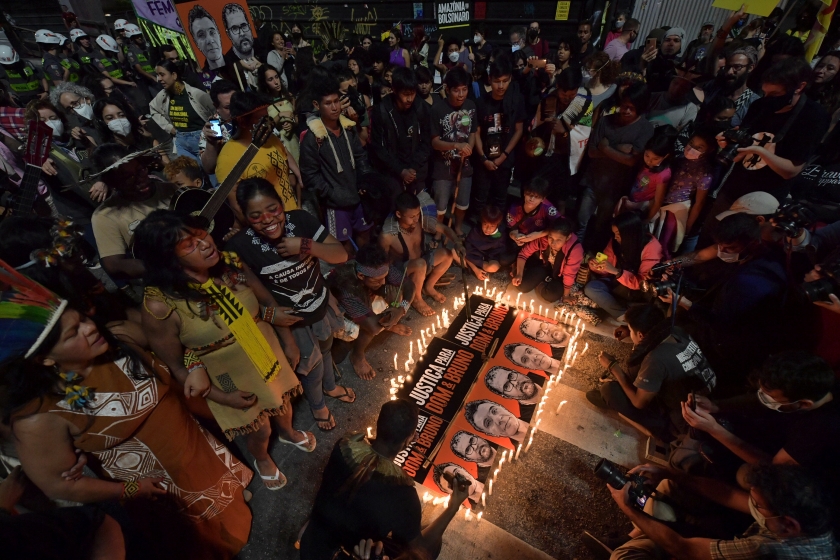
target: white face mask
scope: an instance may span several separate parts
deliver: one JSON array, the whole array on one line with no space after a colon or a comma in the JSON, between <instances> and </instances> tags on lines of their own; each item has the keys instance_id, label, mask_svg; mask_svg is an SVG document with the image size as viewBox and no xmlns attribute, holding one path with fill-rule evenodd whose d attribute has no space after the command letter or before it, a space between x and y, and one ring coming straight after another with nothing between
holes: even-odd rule
<instances>
[{"instance_id":1,"label":"white face mask","mask_svg":"<svg viewBox=\"0 0 840 560\"><path fill-rule=\"evenodd\" d=\"M582 73L583 85L584 85L588 84L591 80L592 77L589 71L584 70Z\"/></svg>"},{"instance_id":2,"label":"white face mask","mask_svg":"<svg viewBox=\"0 0 840 560\"><path fill-rule=\"evenodd\" d=\"M754 500L750 495L748 501L750 513L754 519L763 529L767 529L766 524L767 519L776 519L782 516L774 516L767 518L758 510Z\"/></svg>"},{"instance_id":3,"label":"white face mask","mask_svg":"<svg viewBox=\"0 0 840 560\"><path fill-rule=\"evenodd\" d=\"M781 407L798 403L801 401L796 401L788 403L780 403L765 393L760 389L758 389L757 394L759 400L761 404L769 409L779 412L784 413L797 412L797 410L781 410Z\"/></svg>"},{"instance_id":4,"label":"white face mask","mask_svg":"<svg viewBox=\"0 0 840 560\"><path fill-rule=\"evenodd\" d=\"M107 123L108 128L113 132L122 136L127 136L131 131L131 125L127 118L118 118L112 120Z\"/></svg>"},{"instance_id":5,"label":"white face mask","mask_svg":"<svg viewBox=\"0 0 840 560\"><path fill-rule=\"evenodd\" d=\"M724 262L730 263L734 262L738 262L740 259L740 253L733 253L721 252L719 245L717 251L717 256Z\"/></svg>"},{"instance_id":6,"label":"white face mask","mask_svg":"<svg viewBox=\"0 0 840 560\"><path fill-rule=\"evenodd\" d=\"M476 34L473 38L474 43L476 43L476 44L480 43L482 38L480 35Z\"/></svg>"},{"instance_id":7,"label":"white face mask","mask_svg":"<svg viewBox=\"0 0 840 560\"><path fill-rule=\"evenodd\" d=\"M93 114L93 109L89 102L85 101L73 110L86 120L92 120Z\"/></svg>"},{"instance_id":8,"label":"white face mask","mask_svg":"<svg viewBox=\"0 0 840 560\"><path fill-rule=\"evenodd\" d=\"M516 51L520 50L521 46L517 44L516 45L512 45L511 50L512 48L512 52L516 52Z\"/></svg>"},{"instance_id":9,"label":"white face mask","mask_svg":"<svg viewBox=\"0 0 840 560\"><path fill-rule=\"evenodd\" d=\"M697 160L701 157L702 153L689 145L690 146L686 146L684 153L686 159L691 160Z\"/></svg>"},{"instance_id":10,"label":"white face mask","mask_svg":"<svg viewBox=\"0 0 840 560\"><path fill-rule=\"evenodd\" d=\"M460 53L458 52L451 52L453 53L449 53L448 57L451 62L456 63L457 63L460 57Z\"/></svg>"},{"instance_id":11,"label":"white face mask","mask_svg":"<svg viewBox=\"0 0 840 560\"><path fill-rule=\"evenodd\" d=\"M48 120L44 123L51 128L52 128L54 137L61 137L64 131L63 121L56 119L54 120Z\"/></svg>"},{"instance_id":12,"label":"white face mask","mask_svg":"<svg viewBox=\"0 0 840 560\"><path fill-rule=\"evenodd\" d=\"M623 21L616 21L615 23L615 27L618 29L622 29L625 22Z\"/></svg>"}]
</instances>

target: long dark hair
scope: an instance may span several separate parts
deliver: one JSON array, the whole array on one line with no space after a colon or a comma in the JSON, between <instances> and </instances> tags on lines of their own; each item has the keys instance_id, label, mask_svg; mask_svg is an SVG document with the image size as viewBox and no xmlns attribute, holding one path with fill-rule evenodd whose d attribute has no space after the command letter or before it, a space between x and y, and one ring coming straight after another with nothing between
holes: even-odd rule
<instances>
[{"instance_id":1,"label":"long dark hair","mask_svg":"<svg viewBox=\"0 0 840 560\"><path fill-rule=\"evenodd\" d=\"M628 366L639 366L646 356L669 336L671 331L670 320L667 320L663 312L652 303L650 304L630 307L625 314L625 320L632 329L644 335L642 342L636 346L628 360Z\"/></svg>"},{"instance_id":2,"label":"long dark hair","mask_svg":"<svg viewBox=\"0 0 840 560\"><path fill-rule=\"evenodd\" d=\"M157 62L156 67L160 67L172 74L177 74L177 82L183 84L184 66L182 61L175 61L168 59L164 58Z\"/></svg>"},{"instance_id":3,"label":"long dark hair","mask_svg":"<svg viewBox=\"0 0 840 560\"><path fill-rule=\"evenodd\" d=\"M827 82L822 84L810 83L805 92L809 97L821 105L831 116L840 104L840 80L836 73L833 78ZM827 57L832 57L840 60L840 50L834 50L827 53L821 57L821 60Z\"/></svg>"},{"instance_id":4,"label":"long dark hair","mask_svg":"<svg viewBox=\"0 0 840 560\"><path fill-rule=\"evenodd\" d=\"M175 252L176 247L183 233L190 228L205 229L207 225L202 219L186 218L180 216L173 211L160 209L152 212L139 224L134 233L134 254L143 262L145 270L144 279L145 285L158 288L165 296L177 299L197 301L205 301L207 298L189 285L194 282L184 271ZM211 276L219 277L227 270L224 262L221 258L219 263L210 269Z\"/></svg>"},{"instance_id":5,"label":"long dark hair","mask_svg":"<svg viewBox=\"0 0 840 560\"><path fill-rule=\"evenodd\" d=\"M112 98L98 99L94 104L93 111L94 112L93 119L94 125L101 138L103 143L117 143L115 135L108 127L102 116L103 111L107 105L111 105L115 106L121 110L131 125L131 134L136 142L141 133L140 132L141 125L132 108L126 103L118 99Z\"/></svg>"},{"instance_id":6,"label":"long dark hair","mask_svg":"<svg viewBox=\"0 0 840 560\"><path fill-rule=\"evenodd\" d=\"M262 64L257 70L257 76L258 90L262 93L272 98L272 100L276 98L287 101L294 104L294 99L289 92L283 83L282 77L282 73L270 64ZM267 72L272 70L275 71L280 79L281 89L279 93L272 90L267 83Z\"/></svg>"},{"instance_id":7,"label":"long dark hair","mask_svg":"<svg viewBox=\"0 0 840 560\"><path fill-rule=\"evenodd\" d=\"M10 423L11 416L32 401L37 399L42 402L51 393L55 392L60 379L57 373L57 368L44 365L43 360L60 340L62 322L58 321L41 344L29 358L20 356L6 360L0 367L0 418L5 425ZM149 363L132 347L120 341L102 324L95 318L91 317L103 338L109 343L109 351L93 360L96 365L123 358L127 358L126 368L130 376L137 381L154 377L154 371ZM73 310L68 307L63 313ZM78 312L84 317L84 313Z\"/></svg>"},{"instance_id":8,"label":"long dark hair","mask_svg":"<svg viewBox=\"0 0 840 560\"><path fill-rule=\"evenodd\" d=\"M611 242L614 254L620 267L637 273L641 263L641 254L643 249L651 239L646 226L640 215L635 212L625 212L613 218L611 225L616 227L619 231L621 239L621 244L613 237Z\"/></svg>"}]
</instances>

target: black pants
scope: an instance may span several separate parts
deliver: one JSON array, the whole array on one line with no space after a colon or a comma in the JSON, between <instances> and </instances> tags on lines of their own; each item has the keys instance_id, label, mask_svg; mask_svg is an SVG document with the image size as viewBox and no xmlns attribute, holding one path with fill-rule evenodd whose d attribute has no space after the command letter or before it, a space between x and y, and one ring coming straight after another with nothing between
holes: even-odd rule
<instances>
[{"instance_id":1,"label":"black pants","mask_svg":"<svg viewBox=\"0 0 840 560\"><path fill-rule=\"evenodd\" d=\"M618 382L610 381L600 384L600 393L610 408L648 429L654 436L663 441L667 442L673 439L669 429L670 422L667 416L661 412L655 404L651 403L650 407L645 409L638 409L631 402Z\"/></svg>"},{"instance_id":2,"label":"black pants","mask_svg":"<svg viewBox=\"0 0 840 560\"><path fill-rule=\"evenodd\" d=\"M511 168L501 168L494 171L489 171L482 163L476 166L472 190L474 202L471 202L471 206L477 216L483 207L489 204L496 205L504 214L508 209L507 199L507 190L510 183L512 172Z\"/></svg>"},{"instance_id":3,"label":"black pants","mask_svg":"<svg viewBox=\"0 0 840 560\"><path fill-rule=\"evenodd\" d=\"M551 268L544 263L535 252L526 262L523 274L522 283L516 288L522 293L526 293L532 290L536 289L539 296L543 298L550 303L558 300L563 296L564 290L563 282L561 278L553 278Z\"/></svg>"}]
</instances>

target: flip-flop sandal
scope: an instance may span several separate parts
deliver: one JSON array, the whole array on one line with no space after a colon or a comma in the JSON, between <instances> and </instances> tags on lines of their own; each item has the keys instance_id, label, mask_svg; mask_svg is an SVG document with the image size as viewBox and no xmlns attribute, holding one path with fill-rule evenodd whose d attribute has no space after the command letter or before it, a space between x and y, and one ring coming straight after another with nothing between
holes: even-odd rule
<instances>
[{"instance_id":1,"label":"flip-flop sandal","mask_svg":"<svg viewBox=\"0 0 840 560\"><path fill-rule=\"evenodd\" d=\"M295 442L288 440L286 440L279 436L277 436L278 441L282 443L287 444L294 446L303 451L309 453L315 450L316 444L315 440L314 435L312 435L311 444L310 448L310 434L307 432L298 430L298 432L304 435L304 439L299 442Z\"/></svg>"},{"instance_id":2,"label":"flip-flop sandal","mask_svg":"<svg viewBox=\"0 0 840 560\"><path fill-rule=\"evenodd\" d=\"M341 386L337 386L344 390L343 394L335 396L323 393L328 397L338 400L343 403L352 404L356 399L355 391L351 400L343 400L344 397L350 398L351 396L349 392L347 387Z\"/></svg>"},{"instance_id":3,"label":"flip-flop sandal","mask_svg":"<svg viewBox=\"0 0 840 560\"><path fill-rule=\"evenodd\" d=\"M275 482L282 481L282 483L277 486L269 487L270 486L265 486L267 490L272 491L277 491L283 488L287 483L287 478L280 471L276 466L275 474L271 476L265 476L261 474L257 466L257 462L255 458L254 463L254 470L260 477L264 481L271 482Z\"/></svg>"},{"instance_id":4,"label":"flip-flop sandal","mask_svg":"<svg viewBox=\"0 0 840 560\"><path fill-rule=\"evenodd\" d=\"M313 417L318 425L318 429L323 432L328 432L334 430L336 426L335 420L333 414L330 412L327 419L319 419L313 415ZM327 423L332 424L332 427L326 429L322 428L319 423Z\"/></svg>"},{"instance_id":5,"label":"flip-flop sandal","mask_svg":"<svg viewBox=\"0 0 840 560\"><path fill-rule=\"evenodd\" d=\"M443 279L439 279L435 284L435 288L441 287L445 287L451 285L453 280L451 279L447 280Z\"/></svg>"}]
</instances>

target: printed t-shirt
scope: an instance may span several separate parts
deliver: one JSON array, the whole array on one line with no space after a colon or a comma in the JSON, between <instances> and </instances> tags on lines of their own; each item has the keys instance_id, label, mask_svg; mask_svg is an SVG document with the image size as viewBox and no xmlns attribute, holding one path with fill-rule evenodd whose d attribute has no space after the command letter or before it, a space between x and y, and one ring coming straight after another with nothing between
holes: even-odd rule
<instances>
[{"instance_id":1,"label":"printed t-shirt","mask_svg":"<svg viewBox=\"0 0 840 560\"><path fill-rule=\"evenodd\" d=\"M240 178L244 179L256 177L264 178L272 184L282 200L286 211L298 209L299 207L289 180L289 170L285 155L285 149L279 139L272 135L259 150ZM246 140L238 139L226 142L218 157L216 169L216 176L220 183L224 181L245 152L250 142L250 138Z\"/></svg>"},{"instance_id":2,"label":"printed t-shirt","mask_svg":"<svg viewBox=\"0 0 840 560\"><path fill-rule=\"evenodd\" d=\"M525 103L521 95L509 89L504 97L515 96L508 103L512 114L505 114L505 100L495 100L490 92L485 93L478 101L476 105L484 154L488 159L493 160L500 156L507 148L511 137L515 130L516 123L522 122L526 119L525 108ZM503 168L513 168L515 157L515 149L505 159L501 166Z\"/></svg>"},{"instance_id":3,"label":"printed t-shirt","mask_svg":"<svg viewBox=\"0 0 840 560\"><path fill-rule=\"evenodd\" d=\"M100 257L106 257L126 254L131 246L134 231L141 221L153 211L157 209L168 209L172 197L178 187L170 183L154 182L155 192L149 199L139 202L128 202L116 195L105 200L94 212L91 219L94 234Z\"/></svg>"},{"instance_id":4,"label":"printed t-shirt","mask_svg":"<svg viewBox=\"0 0 840 560\"><path fill-rule=\"evenodd\" d=\"M168 115L170 120L175 128L179 132L192 132L203 128L204 122L193 107L186 89L184 89L182 93L171 95L169 100Z\"/></svg>"},{"instance_id":5,"label":"printed t-shirt","mask_svg":"<svg viewBox=\"0 0 840 560\"><path fill-rule=\"evenodd\" d=\"M632 202L643 202L653 200L657 190L660 185L667 185L671 178L671 168L666 165L656 170L644 166L640 171L633 186L629 197Z\"/></svg>"},{"instance_id":6,"label":"printed t-shirt","mask_svg":"<svg viewBox=\"0 0 840 560\"><path fill-rule=\"evenodd\" d=\"M475 104L471 99L466 99L461 107L454 110L446 100L431 107L431 138L438 137L445 142L468 143L469 136L477 130L477 117ZM433 149L433 179L450 179L457 174L457 167L460 156L458 150L441 151ZM470 177L474 172L469 158L465 158L463 163L462 177Z\"/></svg>"}]
</instances>

